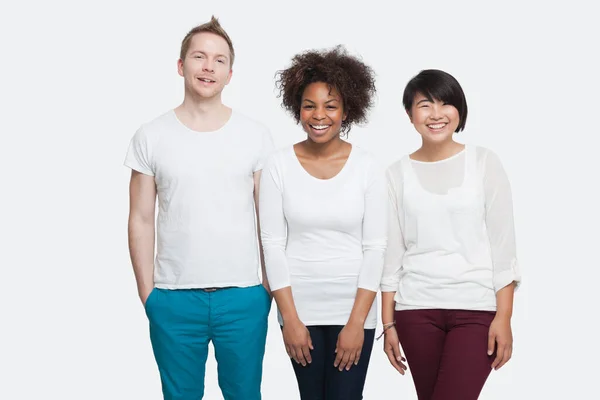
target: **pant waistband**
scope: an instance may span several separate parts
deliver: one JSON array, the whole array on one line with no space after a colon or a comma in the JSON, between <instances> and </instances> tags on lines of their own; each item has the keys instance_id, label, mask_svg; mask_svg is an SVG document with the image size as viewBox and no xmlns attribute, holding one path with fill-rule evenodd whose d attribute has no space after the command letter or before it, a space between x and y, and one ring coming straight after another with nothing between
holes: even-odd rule
<instances>
[{"instance_id":1,"label":"pant waistband","mask_svg":"<svg viewBox=\"0 0 600 400\"><path fill-rule=\"evenodd\" d=\"M228 286L230 287L218 287L204 288L200 288L198 289L207 292L214 292L220 290L226 289L233 288L233 286Z\"/></svg>"}]
</instances>

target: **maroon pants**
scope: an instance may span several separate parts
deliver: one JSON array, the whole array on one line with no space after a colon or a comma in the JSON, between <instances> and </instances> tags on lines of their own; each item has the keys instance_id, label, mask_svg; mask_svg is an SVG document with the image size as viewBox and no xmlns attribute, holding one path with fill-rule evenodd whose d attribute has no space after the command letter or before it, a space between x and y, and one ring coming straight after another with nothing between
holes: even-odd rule
<instances>
[{"instance_id":1,"label":"maroon pants","mask_svg":"<svg viewBox=\"0 0 600 400\"><path fill-rule=\"evenodd\" d=\"M417 310L395 311L396 327L401 345L412 375L419 400L473 400L477 399L491 370L491 365L496 355L487 356L488 330L496 312L481 311L426 309L428 310Z\"/></svg>"}]
</instances>

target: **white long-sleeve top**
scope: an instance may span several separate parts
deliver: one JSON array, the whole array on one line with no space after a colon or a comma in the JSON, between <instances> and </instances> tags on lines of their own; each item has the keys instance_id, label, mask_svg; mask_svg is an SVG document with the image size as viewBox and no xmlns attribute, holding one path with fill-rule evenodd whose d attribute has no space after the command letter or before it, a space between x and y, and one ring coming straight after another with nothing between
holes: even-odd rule
<instances>
[{"instance_id":1,"label":"white long-sleeve top","mask_svg":"<svg viewBox=\"0 0 600 400\"><path fill-rule=\"evenodd\" d=\"M387 191L384 171L370 154L354 145L342 170L330 179L319 179L309 174L299 161L292 145L274 153L267 162L261 177L259 204L262 243L264 251L267 274L272 291L290 286L300 320L306 325L345 325L351 313L358 288L377 292L380 286L387 235ZM375 328L377 319L377 307L374 301L365 323L365 329Z\"/></svg>"},{"instance_id":2,"label":"white long-sleeve top","mask_svg":"<svg viewBox=\"0 0 600 400\"><path fill-rule=\"evenodd\" d=\"M463 151L447 159L435 162L421 162L405 157L388 168L387 175L390 211L388 242L381 288L384 292L395 292L396 310L435 308L454 309L496 310L495 293L515 280L518 286L521 280L517 262L511 188L509 181L498 157L488 149L467 145Z\"/></svg>"}]
</instances>

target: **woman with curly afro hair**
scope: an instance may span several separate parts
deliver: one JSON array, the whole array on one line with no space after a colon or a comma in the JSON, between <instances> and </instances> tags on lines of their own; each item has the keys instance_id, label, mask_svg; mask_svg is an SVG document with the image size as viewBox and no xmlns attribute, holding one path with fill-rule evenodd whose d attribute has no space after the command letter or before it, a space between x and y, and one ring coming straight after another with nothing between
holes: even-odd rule
<instances>
[{"instance_id":1,"label":"woman with curly afro hair","mask_svg":"<svg viewBox=\"0 0 600 400\"><path fill-rule=\"evenodd\" d=\"M366 122L367 112L372 105L375 88L373 71L359 59L348 54L342 46L323 51L309 51L296 55L288 68L277 73L277 85L285 108L306 133L306 140L275 152L267 162L262 174L260 189L260 214L261 234L268 280L278 307L278 315L286 350L292 361L302 399L361 399L373 342L377 318L375 297L380 284L387 233L387 194L384 171L370 154L342 139L354 124Z\"/></svg>"}]
</instances>

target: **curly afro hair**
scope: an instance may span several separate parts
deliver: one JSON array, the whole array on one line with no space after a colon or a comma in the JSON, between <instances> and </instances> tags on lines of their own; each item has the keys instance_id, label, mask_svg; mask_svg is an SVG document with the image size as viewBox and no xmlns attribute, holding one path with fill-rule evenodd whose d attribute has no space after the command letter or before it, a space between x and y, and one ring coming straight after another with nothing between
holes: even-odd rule
<instances>
[{"instance_id":1,"label":"curly afro hair","mask_svg":"<svg viewBox=\"0 0 600 400\"><path fill-rule=\"evenodd\" d=\"M341 133L347 135L351 129L351 125L367 122L367 113L373 104L373 98L376 92L374 74L373 70L356 57L349 55L343 46L339 45L329 50L310 50L293 56L291 66L276 73L276 87L279 91L277 98L282 96L282 105L294 118L296 123L300 123L300 112L303 93L308 85L315 82L323 82L336 89L342 98L343 109L347 116L341 127Z\"/></svg>"}]
</instances>

